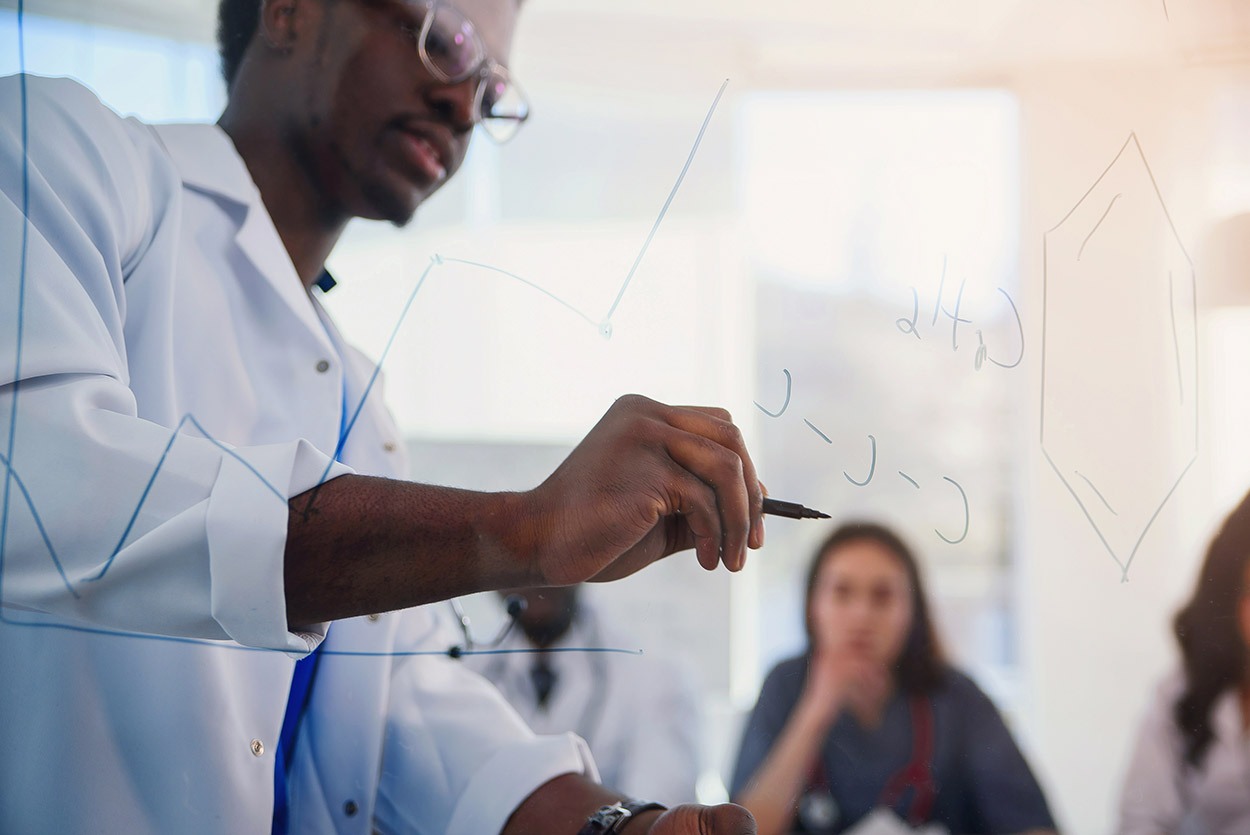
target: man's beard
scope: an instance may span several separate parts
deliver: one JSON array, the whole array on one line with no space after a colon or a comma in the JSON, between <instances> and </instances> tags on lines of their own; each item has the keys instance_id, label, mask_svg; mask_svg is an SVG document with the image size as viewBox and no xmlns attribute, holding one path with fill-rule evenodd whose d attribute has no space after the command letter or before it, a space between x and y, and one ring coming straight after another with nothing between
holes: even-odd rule
<instances>
[{"instance_id":1,"label":"man's beard","mask_svg":"<svg viewBox=\"0 0 1250 835\"><path fill-rule=\"evenodd\" d=\"M569 629L576 611L576 604L561 612L559 616L552 620L541 624L523 624L522 627L526 635L533 644L540 647L546 647L551 645L563 635Z\"/></svg>"},{"instance_id":2,"label":"man's beard","mask_svg":"<svg viewBox=\"0 0 1250 835\"><path fill-rule=\"evenodd\" d=\"M328 191L323 184L329 179L341 179L355 184L366 205L368 214L347 211L343 206L323 206L331 220L337 219L340 211L350 215L388 221L399 229L405 227L414 217L418 201L410 203L406 197L391 190L370 178L355 168L337 141L331 140L328 146L329 157L338 170L333 174L319 171L316 156L299 134L292 132L288 135L287 145L299 165L314 182L322 183L322 195L328 198Z\"/></svg>"},{"instance_id":3,"label":"man's beard","mask_svg":"<svg viewBox=\"0 0 1250 835\"><path fill-rule=\"evenodd\" d=\"M415 217L416 206L408 204L405 200L387 189L369 181L364 181L361 186L361 192L369 206L374 210L378 218L389 222L397 228L403 228Z\"/></svg>"}]
</instances>

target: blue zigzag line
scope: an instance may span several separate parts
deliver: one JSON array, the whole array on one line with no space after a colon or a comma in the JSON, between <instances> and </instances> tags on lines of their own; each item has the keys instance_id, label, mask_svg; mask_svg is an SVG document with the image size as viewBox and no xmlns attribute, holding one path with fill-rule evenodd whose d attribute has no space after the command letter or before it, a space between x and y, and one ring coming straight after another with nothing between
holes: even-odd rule
<instances>
[{"instance_id":1,"label":"blue zigzag line","mask_svg":"<svg viewBox=\"0 0 1250 835\"><path fill-rule=\"evenodd\" d=\"M37 512L32 498L24 483L10 464L6 456L0 455L0 461L6 469L5 521L7 522L8 498L8 490L7 486L10 479L17 484L33 517L40 534L50 554L60 576L66 588L75 599L81 598L70 582L51 542L49 535ZM3 536L3 529L0 527L0 536ZM4 545L0 543L0 551Z\"/></svg>"},{"instance_id":2,"label":"blue zigzag line","mask_svg":"<svg viewBox=\"0 0 1250 835\"><path fill-rule=\"evenodd\" d=\"M188 413L179 421L163 451L117 544L97 575L88 578L89 581L99 580L104 576L122 549L144 505L153 485L184 425L189 422L210 442L245 467L285 505L288 501L287 497L259 472L256 468L233 449L214 438L199 422L192 414Z\"/></svg>"}]
</instances>

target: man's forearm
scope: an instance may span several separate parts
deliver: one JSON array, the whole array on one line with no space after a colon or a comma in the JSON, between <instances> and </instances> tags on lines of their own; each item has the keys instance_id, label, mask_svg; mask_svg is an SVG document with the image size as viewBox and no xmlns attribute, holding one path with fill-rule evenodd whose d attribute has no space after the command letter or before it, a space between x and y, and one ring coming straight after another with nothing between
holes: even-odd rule
<instances>
[{"instance_id":1,"label":"man's forearm","mask_svg":"<svg viewBox=\"0 0 1250 835\"><path fill-rule=\"evenodd\" d=\"M489 589L538 584L527 553L537 522L525 514L520 494L475 492L348 474L291 499L285 558L285 586L288 623L294 626L404 608Z\"/></svg>"}]
</instances>

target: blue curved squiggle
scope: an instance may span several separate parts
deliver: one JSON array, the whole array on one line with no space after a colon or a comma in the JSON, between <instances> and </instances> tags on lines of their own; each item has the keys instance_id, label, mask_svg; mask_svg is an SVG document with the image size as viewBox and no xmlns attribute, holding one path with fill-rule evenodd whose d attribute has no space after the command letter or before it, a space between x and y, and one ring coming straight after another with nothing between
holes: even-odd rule
<instances>
[{"instance_id":1,"label":"blue curved squiggle","mask_svg":"<svg viewBox=\"0 0 1250 835\"><path fill-rule=\"evenodd\" d=\"M871 445L871 458L870 469L866 479L861 482L854 479L844 471L845 478L853 484L862 487L870 483L874 476L875 470L877 453L875 436L868 435Z\"/></svg>"},{"instance_id":2,"label":"blue curved squiggle","mask_svg":"<svg viewBox=\"0 0 1250 835\"><path fill-rule=\"evenodd\" d=\"M944 480L954 485L959 492L964 506L964 526L963 531L958 538L951 539L947 537L935 528L935 532L941 539L949 544L957 544L965 540L969 530L969 507L967 497L965 491L959 483L949 477L943 476Z\"/></svg>"},{"instance_id":3,"label":"blue curved squiggle","mask_svg":"<svg viewBox=\"0 0 1250 835\"><path fill-rule=\"evenodd\" d=\"M761 411L773 418L779 418L786 410L790 402L792 390L792 379L789 370L784 368L782 370L786 378L787 383L785 400L779 411L775 413L766 409L757 401L752 401Z\"/></svg>"}]
</instances>

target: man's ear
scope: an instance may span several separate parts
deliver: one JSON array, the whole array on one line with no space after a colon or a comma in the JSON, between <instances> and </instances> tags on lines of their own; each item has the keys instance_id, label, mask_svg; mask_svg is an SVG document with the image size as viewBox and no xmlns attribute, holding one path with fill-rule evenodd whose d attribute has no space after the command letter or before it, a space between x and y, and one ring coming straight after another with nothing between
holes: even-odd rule
<instances>
[{"instance_id":1,"label":"man's ear","mask_svg":"<svg viewBox=\"0 0 1250 835\"><path fill-rule=\"evenodd\" d=\"M283 54L289 54L294 46L301 21L297 20L303 4L300 0L262 0L258 30L264 42L270 49Z\"/></svg>"}]
</instances>

